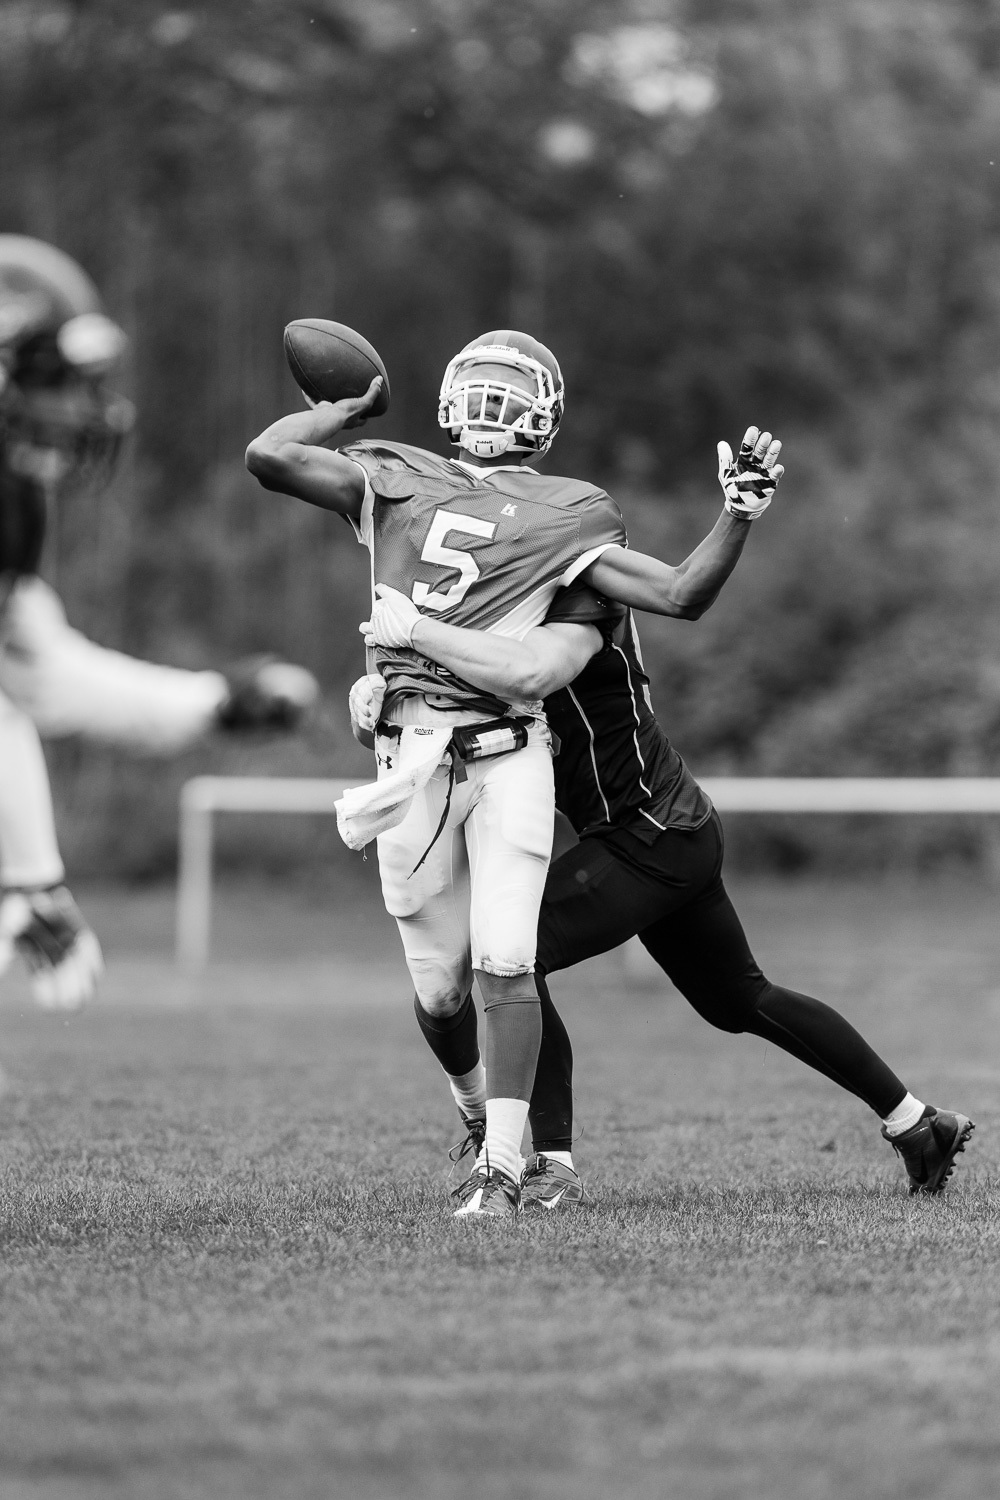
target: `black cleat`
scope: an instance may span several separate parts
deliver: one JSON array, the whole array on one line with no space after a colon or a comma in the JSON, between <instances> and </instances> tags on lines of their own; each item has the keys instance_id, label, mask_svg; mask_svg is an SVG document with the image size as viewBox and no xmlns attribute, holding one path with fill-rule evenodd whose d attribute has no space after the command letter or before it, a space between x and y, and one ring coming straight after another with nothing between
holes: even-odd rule
<instances>
[{"instance_id":1,"label":"black cleat","mask_svg":"<svg viewBox=\"0 0 1000 1500\"><path fill-rule=\"evenodd\" d=\"M902 1159L908 1175L910 1194L936 1194L943 1190L954 1168L956 1156L963 1151L975 1127L972 1121L961 1114L940 1110L928 1104L918 1122L899 1135L890 1138L883 1125L882 1134Z\"/></svg>"},{"instance_id":2,"label":"black cleat","mask_svg":"<svg viewBox=\"0 0 1000 1500\"><path fill-rule=\"evenodd\" d=\"M462 1122L467 1132L465 1138L450 1149L448 1154L451 1161L456 1164L471 1151L475 1161L484 1146L486 1134L486 1120L482 1118L472 1118L461 1115Z\"/></svg>"}]
</instances>

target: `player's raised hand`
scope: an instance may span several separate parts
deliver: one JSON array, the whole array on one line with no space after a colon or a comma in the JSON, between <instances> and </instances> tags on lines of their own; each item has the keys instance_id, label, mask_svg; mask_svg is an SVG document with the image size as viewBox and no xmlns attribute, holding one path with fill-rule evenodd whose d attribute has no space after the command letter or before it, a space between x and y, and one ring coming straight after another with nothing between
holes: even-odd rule
<instances>
[{"instance_id":1,"label":"player's raised hand","mask_svg":"<svg viewBox=\"0 0 1000 1500\"><path fill-rule=\"evenodd\" d=\"M350 689L349 704L352 728L370 734L374 732L379 719L387 684L379 673L365 675L356 681Z\"/></svg>"},{"instance_id":2,"label":"player's raised hand","mask_svg":"<svg viewBox=\"0 0 1000 1500\"><path fill-rule=\"evenodd\" d=\"M410 599L400 592L385 585L378 585L376 589L377 599L373 605L371 618L360 625L359 629L364 636L366 646L412 647L412 632L416 624L422 617L420 612Z\"/></svg>"},{"instance_id":3,"label":"player's raised hand","mask_svg":"<svg viewBox=\"0 0 1000 1500\"><path fill-rule=\"evenodd\" d=\"M0 973L16 950L24 960L30 972L33 997L42 1008L67 1011L77 1010L92 997L103 968L103 960L98 940L85 921L69 891L63 884L43 889L7 891L0 900Z\"/></svg>"},{"instance_id":4,"label":"player's raised hand","mask_svg":"<svg viewBox=\"0 0 1000 1500\"><path fill-rule=\"evenodd\" d=\"M269 655L247 659L227 674L228 693L216 713L219 726L225 730L240 731L259 729L291 730L297 728L319 697L318 684L312 674L302 667L278 661Z\"/></svg>"},{"instance_id":5,"label":"player's raised hand","mask_svg":"<svg viewBox=\"0 0 1000 1500\"><path fill-rule=\"evenodd\" d=\"M728 442L720 441L717 446L719 464L718 475L724 492L726 510L739 518L751 520L763 513L770 503L784 468L777 461L783 445L768 432L748 427L735 460Z\"/></svg>"}]
</instances>

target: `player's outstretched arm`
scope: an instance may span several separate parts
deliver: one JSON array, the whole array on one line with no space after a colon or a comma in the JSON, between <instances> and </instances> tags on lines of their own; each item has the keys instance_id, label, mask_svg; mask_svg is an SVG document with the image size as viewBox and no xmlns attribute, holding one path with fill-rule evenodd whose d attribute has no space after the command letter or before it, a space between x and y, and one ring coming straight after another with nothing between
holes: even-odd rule
<instances>
[{"instance_id":1,"label":"player's outstretched arm","mask_svg":"<svg viewBox=\"0 0 1000 1500\"><path fill-rule=\"evenodd\" d=\"M360 626L366 645L410 647L444 666L469 683L506 700L537 700L570 683L602 646L602 636L597 627L590 624L557 624L536 626L521 640L449 625L421 613L405 595L380 585L371 618Z\"/></svg>"},{"instance_id":2,"label":"player's outstretched arm","mask_svg":"<svg viewBox=\"0 0 1000 1500\"><path fill-rule=\"evenodd\" d=\"M604 552L581 576L600 593L630 607L683 619L698 619L716 599L740 558L751 524L769 505L784 468L777 461L782 446L769 432L749 427L735 461L728 443L718 444L719 478L725 497L724 510L713 529L683 563L673 566L650 556L617 547Z\"/></svg>"},{"instance_id":3,"label":"player's outstretched arm","mask_svg":"<svg viewBox=\"0 0 1000 1500\"><path fill-rule=\"evenodd\" d=\"M250 443L246 452L246 466L264 488L294 496L325 509L356 518L360 516L364 495L365 479L360 467L337 452L322 446L343 431L363 423L381 388L381 377L376 377L363 397L342 400L336 403L322 402L311 408L280 418Z\"/></svg>"},{"instance_id":4,"label":"player's outstretched arm","mask_svg":"<svg viewBox=\"0 0 1000 1500\"><path fill-rule=\"evenodd\" d=\"M60 600L40 578L22 579L11 595L0 650L0 692L48 738L76 735L146 753L169 755L182 751L215 730L294 729L316 701L319 686L305 669L260 655L237 665L228 672L191 671L150 663L102 647L69 626Z\"/></svg>"}]
</instances>

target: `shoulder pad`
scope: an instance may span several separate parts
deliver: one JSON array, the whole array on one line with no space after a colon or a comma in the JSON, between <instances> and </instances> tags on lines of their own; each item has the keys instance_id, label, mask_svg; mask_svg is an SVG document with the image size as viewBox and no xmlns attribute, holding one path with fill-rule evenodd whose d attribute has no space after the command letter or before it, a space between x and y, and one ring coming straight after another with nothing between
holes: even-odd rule
<instances>
[{"instance_id":1,"label":"shoulder pad","mask_svg":"<svg viewBox=\"0 0 1000 1500\"><path fill-rule=\"evenodd\" d=\"M469 488L462 473L445 457L411 445L390 442L358 441L339 449L341 453L362 465L368 474L373 490L384 498L396 500L411 498L422 484L428 482L445 483L460 488Z\"/></svg>"}]
</instances>

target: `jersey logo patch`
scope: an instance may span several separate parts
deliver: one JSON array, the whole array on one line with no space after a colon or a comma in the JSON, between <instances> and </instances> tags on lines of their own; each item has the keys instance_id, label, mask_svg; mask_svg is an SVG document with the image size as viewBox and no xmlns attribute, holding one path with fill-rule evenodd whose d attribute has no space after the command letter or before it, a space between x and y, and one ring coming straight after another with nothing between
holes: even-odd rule
<instances>
[{"instance_id":1,"label":"jersey logo patch","mask_svg":"<svg viewBox=\"0 0 1000 1500\"><path fill-rule=\"evenodd\" d=\"M516 515L516 505L509 503L502 508L501 513L503 515L513 517Z\"/></svg>"}]
</instances>

